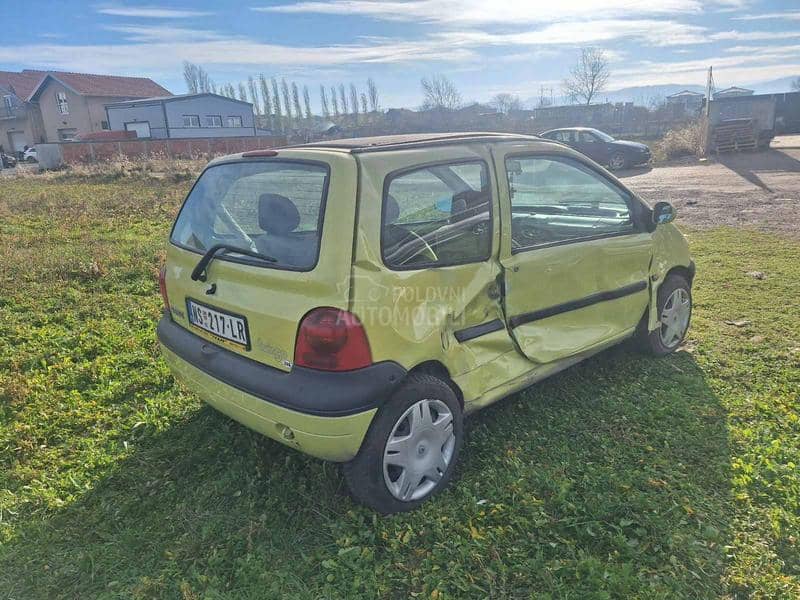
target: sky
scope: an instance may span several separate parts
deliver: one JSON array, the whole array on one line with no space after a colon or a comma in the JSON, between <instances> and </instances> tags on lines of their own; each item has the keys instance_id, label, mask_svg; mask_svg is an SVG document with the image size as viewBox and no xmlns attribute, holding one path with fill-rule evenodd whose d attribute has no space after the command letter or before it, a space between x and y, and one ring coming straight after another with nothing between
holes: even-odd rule
<instances>
[{"instance_id":1,"label":"sky","mask_svg":"<svg viewBox=\"0 0 800 600\"><path fill-rule=\"evenodd\" d=\"M360 89L369 76L377 82L383 107L417 107L421 102L420 78L443 73L455 83L465 101L486 101L498 93L511 93L526 99L537 97L542 87L554 89L558 96L561 82L584 46L603 48L610 62L610 89L644 85L681 84L704 85L707 66L714 65L716 86L742 85L800 74L800 4L799 0L381 0L256 0L92 3L69 0L25 2L0 0L4 34L0 54L0 70L35 68L151 77L174 93L186 93L181 66L184 59L203 66L218 84L238 82L261 72L310 86L315 105L319 86L354 82Z\"/></svg>"}]
</instances>

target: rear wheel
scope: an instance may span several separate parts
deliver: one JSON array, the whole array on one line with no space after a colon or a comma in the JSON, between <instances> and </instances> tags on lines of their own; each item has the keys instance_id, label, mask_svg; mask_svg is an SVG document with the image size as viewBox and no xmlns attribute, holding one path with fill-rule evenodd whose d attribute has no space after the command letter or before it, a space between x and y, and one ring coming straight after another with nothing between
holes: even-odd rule
<instances>
[{"instance_id":1,"label":"rear wheel","mask_svg":"<svg viewBox=\"0 0 800 600\"><path fill-rule=\"evenodd\" d=\"M609 168L614 171L623 169L626 165L626 160L624 154L618 152L613 154L609 162Z\"/></svg>"},{"instance_id":2,"label":"rear wheel","mask_svg":"<svg viewBox=\"0 0 800 600\"><path fill-rule=\"evenodd\" d=\"M640 333L642 344L646 350L657 356L663 356L674 352L682 342L688 329L691 318L692 308L692 302L691 289L688 281L682 276L674 274L668 276L658 291L657 306L659 317L659 326L653 331L647 332L646 327Z\"/></svg>"},{"instance_id":3,"label":"rear wheel","mask_svg":"<svg viewBox=\"0 0 800 600\"><path fill-rule=\"evenodd\" d=\"M462 411L459 403L451 388L439 378L425 374L411 374L389 401L378 412L355 459L343 465L343 472L352 496L358 501L384 514L411 510L445 487L450 480L461 448L463 433Z\"/></svg>"}]
</instances>

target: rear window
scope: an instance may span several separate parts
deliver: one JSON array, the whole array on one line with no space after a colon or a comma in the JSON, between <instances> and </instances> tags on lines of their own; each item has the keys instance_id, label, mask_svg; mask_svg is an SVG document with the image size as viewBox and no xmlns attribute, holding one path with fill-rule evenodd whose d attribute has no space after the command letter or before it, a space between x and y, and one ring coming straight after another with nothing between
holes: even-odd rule
<instances>
[{"instance_id":1,"label":"rear window","mask_svg":"<svg viewBox=\"0 0 800 600\"><path fill-rule=\"evenodd\" d=\"M210 167L203 173L190 193L176 221L171 238L173 243L186 249L202 253L215 245L224 243L272 257L276 261L270 263L251 258L231 251L218 255L218 259L231 259L261 266L294 270L310 270L315 266L318 258L324 209L329 177L329 168L321 164L283 161L229 163Z\"/></svg>"}]
</instances>

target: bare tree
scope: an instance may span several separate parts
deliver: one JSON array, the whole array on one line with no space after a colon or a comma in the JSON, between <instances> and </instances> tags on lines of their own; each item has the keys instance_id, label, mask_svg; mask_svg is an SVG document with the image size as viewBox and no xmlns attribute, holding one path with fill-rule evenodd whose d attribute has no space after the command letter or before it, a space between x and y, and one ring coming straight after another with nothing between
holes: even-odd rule
<instances>
[{"instance_id":1,"label":"bare tree","mask_svg":"<svg viewBox=\"0 0 800 600\"><path fill-rule=\"evenodd\" d=\"M211 92L213 83L208 74L201 66L185 61L183 62L183 76L187 87L188 93L206 93Z\"/></svg>"},{"instance_id":2,"label":"bare tree","mask_svg":"<svg viewBox=\"0 0 800 600\"><path fill-rule=\"evenodd\" d=\"M422 78L421 85L424 97L422 105L423 110L439 109L452 110L458 108L461 103L461 95L453 83L445 75L435 75L430 78Z\"/></svg>"},{"instance_id":3,"label":"bare tree","mask_svg":"<svg viewBox=\"0 0 800 600\"><path fill-rule=\"evenodd\" d=\"M263 105L263 114L265 115L267 124L270 129L274 128L272 116L272 107L271 96L268 82L264 74L262 72L259 76L259 81L261 92L261 97Z\"/></svg>"},{"instance_id":4,"label":"bare tree","mask_svg":"<svg viewBox=\"0 0 800 600\"><path fill-rule=\"evenodd\" d=\"M349 88L349 94L350 106L357 123L358 118L359 108L359 95L355 84L350 83Z\"/></svg>"},{"instance_id":5,"label":"bare tree","mask_svg":"<svg viewBox=\"0 0 800 600\"><path fill-rule=\"evenodd\" d=\"M274 107L275 119L275 126L278 131L283 131L283 120L279 89L277 81L275 77L271 78L272 98Z\"/></svg>"},{"instance_id":6,"label":"bare tree","mask_svg":"<svg viewBox=\"0 0 800 600\"><path fill-rule=\"evenodd\" d=\"M792 89L796 91L800 91L800 77L799 77L793 81L792 84Z\"/></svg>"},{"instance_id":7,"label":"bare tree","mask_svg":"<svg viewBox=\"0 0 800 600\"><path fill-rule=\"evenodd\" d=\"M247 90L245 85L244 82L239 82L238 87L238 98L243 101L247 102L248 101Z\"/></svg>"},{"instance_id":8,"label":"bare tree","mask_svg":"<svg viewBox=\"0 0 800 600\"><path fill-rule=\"evenodd\" d=\"M498 93L491 100L490 104L503 114L508 114L512 111L520 110L522 107L522 103L519 97L508 93Z\"/></svg>"},{"instance_id":9,"label":"bare tree","mask_svg":"<svg viewBox=\"0 0 800 600\"><path fill-rule=\"evenodd\" d=\"M554 102L553 99L553 89L551 88L548 89L543 86L540 86L539 94L536 107L541 108L552 106Z\"/></svg>"},{"instance_id":10,"label":"bare tree","mask_svg":"<svg viewBox=\"0 0 800 600\"><path fill-rule=\"evenodd\" d=\"M337 94L335 86L331 86L330 90L331 96L331 100L333 109L333 113L334 117L339 117L340 113L339 105L337 97Z\"/></svg>"},{"instance_id":11,"label":"bare tree","mask_svg":"<svg viewBox=\"0 0 800 600\"><path fill-rule=\"evenodd\" d=\"M261 109L256 82L253 76L248 76L248 88L250 96L250 99L253 104L254 110L257 115L261 113Z\"/></svg>"},{"instance_id":12,"label":"bare tree","mask_svg":"<svg viewBox=\"0 0 800 600\"><path fill-rule=\"evenodd\" d=\"M293 118L291 106L290 94L290 90L285 78L281 78L281 93L283 102L283 106L286 116L286 121L289 127L291 127L292 118Z\"/></svg>"},{"instance_id":13,"label":"bare tree","mask_svg":"<svg viewBox=\"0 0 800 600\"><path fill-rule=\"evenodd\" d=\"M573 102L580 101L588 106L606 86L610 77L610 72L607 59L603 50L595 48L582 48L580 56L575 66L571 69L569 77L565 79L562 85L565 93Z\"/></svg>"},{"instance_id":14,"label":"bare tree","mask_svg":"<svg viewBox=\"0 0 800 600\"><path fill-rule=\"evenodd\" d=\"M291 85L292 95L292 99L295 117L299 120L303 118L302 110L298 85L293 81Z\"/></svg>"},{"instance_id":15,"label":"bare tree","mask_svg":"<svg viewBox=\"0 0 800 600\"><path fill-rule=\"evenodd\" d=\"M367 93L369 98L370 108L371 112L377 112L379 109L379 95L377 87L373 79L368 77L367 82L367 86L368 90Z\"/></svg>"},{"instance_id":16,"label":"bare tree","mask_svg":"<svg viewBox=\"0 0 800 600\"><path fill-rule=\"evenodd\" d=\"M345 115L349 114L349 111L347 99L345 92L345 88L344 84L339 84L338 88L339 96L339 100L342 114Z\"/></svg>"},{"instance_id":17,"label":"bare tree","mask_svg":"<svg viewBox=\"0 0 800 600\"><path fill-rule=\"evenodd\" d=\"M362 113L366 115L368 112L368 99L367 94L362 92L360 95Z\"/></svg>"},{"instance_id":18,"label":"bare tree","mask_svg":"<svg viewBox=\"0 0 800 600\"><path fill-rule=\"evenodd\" d=\"M210 83L210 92L214 94L217 94L217 87L216 83L212 80Z\"/></svg>"},{"instance_id":19,"label":"bare tree","mask_svg":"<svg viewBox=\"0 0 800 600\"><path fill-rule=\"evenodd\" d=\"M309 121L312 117L311 104L309 91L307 85L303 85L303 98L305 113L305 118Z\"/></svg>"},{"instance_id":20,"label":"bare tree","mask_svg":"<svg viewBox=\"0 0 800 600\"><path fill-rule=\"evenodd\" d=\"M320 84L320 99L321 111L324 118L329 118L331 113L329 105L327 91L324 85Z\"/></svg>"}]
</instances>

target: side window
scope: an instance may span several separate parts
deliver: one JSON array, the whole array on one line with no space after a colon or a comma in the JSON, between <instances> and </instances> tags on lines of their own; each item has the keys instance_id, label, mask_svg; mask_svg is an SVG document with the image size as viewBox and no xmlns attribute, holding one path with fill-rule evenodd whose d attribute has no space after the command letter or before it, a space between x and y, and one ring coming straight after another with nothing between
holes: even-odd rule
<instances>
[{"instance_id":1,"label":"side window","mask_svg":"<svg viewBox=\"0 0 800 600\"><path fill-rule=\"evenodd\" d=\"M512 220L511 224L512 246L514 251L560 242L575 241L601 236L633 233L635 229L631 213L631 199L628 193L589 168L572 159L557 157L530 157L510 158L505 159L510 193Z\"/></svg>"},{"instance_id":2,"label":"side window","mask_svg":"<svg viewBox=\"0 0 800 600\"><path fill-rule=\"evenodd\" d=\"M585 132L580 132L580 138L579 138L581 143L593 143L599 141L592 133L583 131Z\"/></svg>"},{"instance_id":3,"label":"side window","mask_svg":"<svg viewBox=\"0 0 800 600\"><path fill-rule=\"evenodd\" d=\"M483 261L490 256L492 235L491 218L491 189L487 166L481 160L461 163L431 165L389 176L384 186L381 240L381 250L385 264L391 268L406 269L441 266Z\"/></svg>"}]
</instances>

